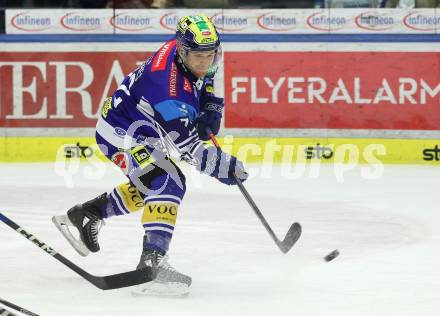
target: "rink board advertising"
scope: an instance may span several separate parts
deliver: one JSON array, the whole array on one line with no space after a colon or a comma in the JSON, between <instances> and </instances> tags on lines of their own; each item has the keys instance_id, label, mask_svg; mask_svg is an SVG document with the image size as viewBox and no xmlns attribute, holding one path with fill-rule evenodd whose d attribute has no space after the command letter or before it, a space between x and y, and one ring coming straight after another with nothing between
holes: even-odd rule
<instances>
[{"instance_id":1,"label":"rink board advertising","mask_svg":"<svg viewBox=\"0 0 440 316\"><path fill-rule=\"evenodd\" d=\"M440 130L440 56L438 52L258 52L230 52L225 54L225 95L228 106L225 114L225 127L232 128L319 128L344 129Z\"/></svg>"},{"instance_id":2,"label":"rink board advertising","mask_svg":"<svg viewBox=\"0 0 440 316\"><path fill-rule=\"evenodd\" d=\"M115 91L125 76L143 62L152 53L144 52L92 52L31 52L0 52L0 74L2 83L0 99L2 110L0 114L0 127L94 127L99 110L105 99Z\"/></svg>"},{"instance_id":3,"label":"rink board advertising","mask_svg":"<svg viewBox=\"0 0 440 316\"><path fill-rule=\"evenodd\" d=\"M309 9L250 9L246 10L232 9L204 9L196 11L205 14L213 20L221 34L337 34L381 34L398 33L415 34L440 33L440 17L437 9L416 9L412 10L359 8L360 9L325 9L321 10ZM110 9L83 10L79 9L59 9L43 10L14 9L6 11L6 34L172 34L180 17L184 15L193 14L195 10L187 9L156 9L152 10L126 9L119 9L114 11Z\"/></svg>"},{"instance_id":4,"label":"rink board advertising","mask_svg":"<svg viewBox=\"0 0 440 316\"><path fill-rule=\"evenodd\" d=\"M230 145L232 152L241 151L247 161L260 162L266 159L265 152L273 150L266 145L274 140L280 142L281 150L273 152L274 162L293 161L345 162L350 155L357 155L360 162L369 162L366 152L371 152L383 162L438 164L440 141L426 136L430 131L440 134L440 49L438 42L354 43L248 42L244 44L225 41L223 63L217 76L216 91L225 98L224 131L234 131L236 137ZM77 130L79 136L91 136L104 100L119 86L125 76L148 58L162 43L157 42L123 43L30 43L24 41L4 44L0 49L0 161L54 161L56 157L86 161L92 157L102 158L91 137L75 137ZM365 36L376 34L437 34L440 23L436 10L345 10L326 10L206 10L222 34L235 34L246 37L250 33L276 36L280 34L351 34ZM175 12L171 10L91 10L87 12L63 10L6 10L7 32L18 38L23 34L94 34L98 38L104 34L171 34L180 15L191 11ZM311 138L298 138L302 130L315 132ZM398 136L400 132L412 132L412 142ZM377 131L382 140L373 139L365 131ZM350 145L358 146L345 156L341 154ZM272 129L277 129L279 139L270 138ZM245 138L256 134L265 136L261 140ZM334 131L332 138L326 137L325 131ZM387 132L394 132L392 139L387 139ZM383 144L373 148L369 144Z\"/></svg>"},{"instance_id":5,"label":"rink board advertising","mask_svg":"<svg viewBox=\"0 0 440 316\"><path fill-rule=\"evenodd\" d=\"M239 159L248 163L269 164L273 163L286 165L299 163L306 164L312 163L355 164L419 164L440 165L440 140L426 139L369 139L347 138L266 138L230 137L219 138L222 148L227 152L236 155ZM109 162L100 151L93 137L5 137L0 139L0 162L50 162L69 163L84 162L94 164L105 162Z\"/></svg>"},{"instance_id":6,"label":"rink board advertising","mask_svg":"<svg viewBox=\"0 0 440 316\"><path fill-rule=\"evenodd\" d=\"M406 130L440 130L440 70L440 52L224 52L224 94L226 103L224 124L226 128L308 128ZM0 98L1 105L0 126L13 128L40 127L76 128L85 127L93 128L102 103L119 85L125 76L150 56L151 52L31 52L0 52L0 73L2 84Z\"/></svg>"}]
</instances>

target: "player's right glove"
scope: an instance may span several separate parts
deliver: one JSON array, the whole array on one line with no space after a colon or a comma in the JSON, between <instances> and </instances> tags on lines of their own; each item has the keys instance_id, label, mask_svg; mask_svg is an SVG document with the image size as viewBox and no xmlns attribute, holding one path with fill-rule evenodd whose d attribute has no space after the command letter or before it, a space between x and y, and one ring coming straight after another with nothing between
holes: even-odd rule
<instances>
[{"instance_id":1,"label":"player's right glove","mask_svg":"<svg viewBox=\"0 0 440 316\"><path fill-rule=\"evenodd\" d=\"M199 138L205 141L210 139L210 136L206 133L206 129L209 128L215 136L219 131L222 117L222 113L224 106L224 99L213 96L208 96L203 98L203 103L201 100L201 111L197 119L197 127Z\"/></svg>"}]
</instances>

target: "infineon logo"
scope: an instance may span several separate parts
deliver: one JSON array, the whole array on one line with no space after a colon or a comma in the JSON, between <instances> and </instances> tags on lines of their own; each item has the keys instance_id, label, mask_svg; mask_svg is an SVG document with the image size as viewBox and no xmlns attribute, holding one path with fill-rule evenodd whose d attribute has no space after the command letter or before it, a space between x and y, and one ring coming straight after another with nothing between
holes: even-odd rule
<instances>
[{"instance_id":1,"label":"infineon logo","mask_svg":"<svg viewBox=\"0 0 440 316\"><path fill-rule=\"evenodd\" d=\"M258 17L257 22L258 26L266 30L275 31L287 31L293 29L297 27L297 21L295 17L289 16L285 17L278 14L271 13L267 13Z\"/></svg>"},{"instance_id":2,"label":"infineon logo","mask_svg":"<svg viewBox=\"0 0 440 316\"><path fill-rule=\"evenodd\" d=\"M50 17L43 17L33 16L28 13L30 12L23 12L12 17L11 24L13 27L22 31L33 32L37 32L49 29L52 26Z\"/></svg>"},{"instance_id":3,"label":"infineon logo","mask_svg":"<svg viewBox=\"0 0 440 316\"><path fill-rule=\"evenodd\" d=\"M437 27L440 27L440 17L424 14L420 12L412 12L404 17L403 22L405 26L411 29L419 31L435 31Z\"/></svg>"},{"instance_id":4,"label":"infineon logo","mask_svg":"<svg viewBox=\"0 0 440 316\"><path fill-rule=\"evenodd\" d=\"M214 14L211 18L217 29L227 32L238 32L243 30L249 26L249 22L247 17L238 16L230 15L226 15L222 12L221 12Z\"/></svg>"},{"instance_id":5,"label":"infineon logo","mask_svg":"<svg viewBox=\"0 0 440 316\"><path fill-rule=\"evenodd\" d=\"M339 30L343 28L347 23L347 19L345 17L331 16L326 13L321 12L317 12L309 16L306 21L307 21L307 25L312 28L320 31Z\"/></svg>"},{"instance_id":6,"label":"infineon logo","mask_svg":"<svg viewBox=\"0 0 440 316\"><path fill-rule=\"evenodd\" d=\"M164 29L175 31L175 30L180 18L179 15L174 12L172 12L161 16L160 20L160 24Z\"/></svg>"},{"instance_id":7,"label":"infineon logo","mask_svg":"<svg viewBox=\"0 0 440 316\"><path fill-rule=\"evenodd\" d=\"M78 12L71 12L66 14L61 18L60 22L63 27L70 30L75 31L84 31L84 32L96 30L101 28L101 18L94 16L89 17L85 16Z\"/></svg>"},{"instance_id":8,"label":"infineon logo","mask_svg":"<svg viewBox=\"0 0 440 316\"><path fill-rule=\"evenodd\" d=\"M384 31L393 28L394 24L394 18L390 16L383 15L373 11L368 11L370 12L365 12L358 15L355 19L355 23L358 27L366 30L379 31Z\"/></svg>"},{"instance_id":9,"label":"infineon logo","mask_svg":"<svg viewBox=\"0 0 440 316\"><path fill-rule=\"evenodd\" d=\"M141 15L133 15L128 12L123 12L116 15L110 19L110 24L116 28L125 31L141 31L152 27L151 18Z\"/></svg>"}]
</instances>

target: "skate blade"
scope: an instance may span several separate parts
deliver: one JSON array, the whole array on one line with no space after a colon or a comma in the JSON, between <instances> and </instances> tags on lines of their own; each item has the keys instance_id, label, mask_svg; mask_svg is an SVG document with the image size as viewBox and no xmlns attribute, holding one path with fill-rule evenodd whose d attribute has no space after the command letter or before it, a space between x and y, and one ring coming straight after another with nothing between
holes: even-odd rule
<instances>
[{"instance_id":1,"label":"skate blade","mask_svg":"<svg viewBox=\"0 0 440 316\"><path fill-rule=\"evenodd\" d=\"M85 256L89 255L90 251L89 250L82 241L74 237L74 236L71 231L70 232L69 226L75 227L76 228L71 222L67 215L61 215L59 216L54 216L52 217L52 221L57 228L62 234L70 244L80 255L85 257Z\"/></svg>"},{"instance_id":2,"label":"skate blade","mask_svg":"<svg viewBox=\"0 0 440 316\"><path fill-rule=\"evenodd\" d=\"M133 297L149 296L164 297L170 297L181 298L189 296L189 289L188 285L180 283L167 283L165 284L152 281L147 283L143 284L137 286L132 289L131 293Z\"/></svg>"}]
</instances>

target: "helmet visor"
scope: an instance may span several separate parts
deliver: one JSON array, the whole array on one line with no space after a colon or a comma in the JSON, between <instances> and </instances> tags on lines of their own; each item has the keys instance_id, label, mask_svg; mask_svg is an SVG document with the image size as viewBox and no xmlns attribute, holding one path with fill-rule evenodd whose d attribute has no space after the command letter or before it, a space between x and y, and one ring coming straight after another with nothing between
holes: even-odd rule
<instances>
[{"instance_id":1,"label":"helmet visor","mask_svg":"<svg viewBox=\"0 0 440 316\"><path fill-rule=\"evenodd\" d=\"M182 45L178 45L178 49L179 55L185 65L192 73L198 77L203 77L207 76L211 77L214 76L218 68L218 64L221 62L222 56L222 51L221 46L218 46L217 49L212 50L207 50L193 49Z\"/></svg>"}]
</instances>

